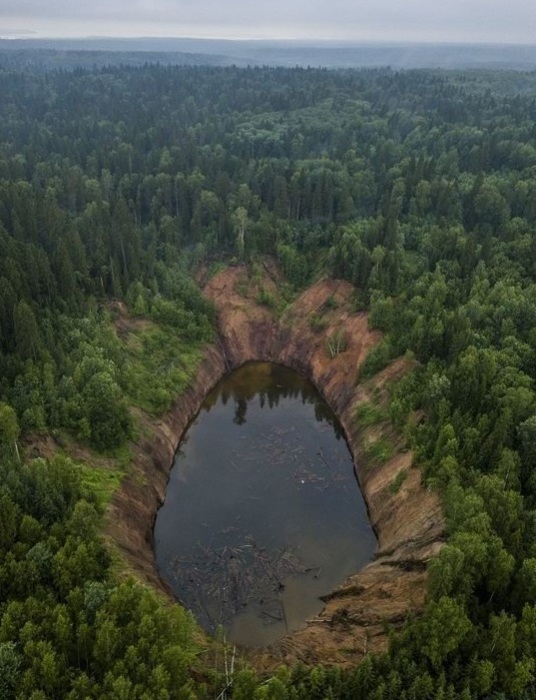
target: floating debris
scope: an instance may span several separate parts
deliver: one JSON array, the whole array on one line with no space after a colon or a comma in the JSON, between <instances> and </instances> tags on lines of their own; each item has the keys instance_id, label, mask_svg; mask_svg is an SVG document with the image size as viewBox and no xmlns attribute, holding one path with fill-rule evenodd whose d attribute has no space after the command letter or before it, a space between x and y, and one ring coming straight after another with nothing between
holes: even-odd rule
<instances>
[{"instance_id":1,"label":"floating debris","mask_svg":"<svg viewBox=\"0 0 536 700\"><path fill-rule=\"evenodd\" d=\"M191 609L203 625L209 629L228 624L234 616L247 606L253 606L264 624L285 623L285 613L280 594L285 589L285 581L291 577L307 575L317 578L321 571L320 567L307 567L297 554L288 547L270 553L263 547L259 546L251 535L246 535L238 546L225 546L217 549L198 543L195 554L188 557L175 557L171 563L172 576L179 590L195 592L190 598Z\"/></svg>"}]
</instances>

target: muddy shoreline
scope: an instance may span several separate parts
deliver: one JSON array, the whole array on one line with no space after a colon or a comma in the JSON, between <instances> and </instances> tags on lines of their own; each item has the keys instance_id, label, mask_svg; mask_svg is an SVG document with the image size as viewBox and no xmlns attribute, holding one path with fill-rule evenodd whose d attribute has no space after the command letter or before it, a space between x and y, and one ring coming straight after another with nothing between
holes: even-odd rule
<instances>
[{"instance_id":1,"label":"muddy shoreline","mask_svg":"<svg viewBox=\"0 0 536 700\"><path fill-rule=\"evenodd\" d=\"M380 333L368 329L367 314L352 312L353 287L342 281L325 280L314 284L279 316L271 308L258 304L258 282L251 282L243 268L230 268L218 274L205 286L205 295L214 302L217 312L219 341L207 349L194 382L160 421L142 417L142 438L135 444L133 466L108 508L106 532L136 577L170 594L156 572L152 544L152 530L157 509L164 499L169 473L180 437L198 412L206 393L227 373L249 361L268 361L282 364L305 375L315 385L340 420L354 462L356 473L378 541L377 558L328 597L323 612L302 630L286 636L273 648L250 652L251 661L262 669L284 662L355 664L364 654L386 648L385 622L399 626L408 614L422 608L426 589L426 562L440 550L445 527L437 497L421 485L419 470L412 468L412 453L400 451L382 465L371 464L366 458L367 443L378 437L361 428L355 418L356 407L370 400L371 392L380 393L385 383L406 371L403 360L393 364L365 385L357 383L357 372L368 351L379 341ZM278 281L267 276L262 281L263 289L277 296ZM395 491L391 483L403 469L406 474L401 487ZM344 336L344 343L339 353L332 352L332 339Z\"/></svg>"}]
</instances>

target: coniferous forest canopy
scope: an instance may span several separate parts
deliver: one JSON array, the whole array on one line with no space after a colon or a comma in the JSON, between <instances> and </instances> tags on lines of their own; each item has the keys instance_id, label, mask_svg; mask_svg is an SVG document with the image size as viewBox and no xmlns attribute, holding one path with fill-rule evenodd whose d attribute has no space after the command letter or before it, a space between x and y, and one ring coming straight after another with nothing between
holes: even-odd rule
<instances>
[{"instance_id":1,"label":"coniferous forest canopy","mask_svg":"<svg viewBox=\"0 0 536 700\"><path fill-rule=\"evenodd\" d=\"M415 356L415 368L392 388L390 419L405 433L428 484L442 495L449 540L429 568L429 595L425 610L392 636L389 653L368 657L353 670L299 667L281 670L268 679L241 667L226 692L232 699L313 699L536 698L536 74L530 73L186 67L143 66L48 71L17 68L16 61L0 73L0 700L217 698L229 682L201 639L191 615L136 584L119 583L99 533L107 490L95 487L88 469L58 452L54 458L24 461L24 442L50 435L61 445L72 442L128 463L128 442L137 431L135 407L157 416L170 407L177 387L187 387L205 344L214 338L214 315L192 278L199 266L274 257L296 290L323 273L348 280L356 287L355 309L370 309L370 322L385 333L368 357L363 374L372 374L405 352ZM112 329L111 314L118 302L153 324L127 352Z\"/></svg>"}]
</instances>

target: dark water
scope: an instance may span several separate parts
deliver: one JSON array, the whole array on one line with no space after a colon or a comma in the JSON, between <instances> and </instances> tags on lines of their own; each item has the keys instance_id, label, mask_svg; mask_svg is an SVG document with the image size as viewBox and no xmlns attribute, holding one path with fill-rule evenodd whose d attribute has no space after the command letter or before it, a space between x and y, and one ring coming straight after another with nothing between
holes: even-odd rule
<instances>
[{"instance_id":1,"label":"dark water","mask_svg":"<svg viewBox=\"0 0 536 700\"><path fill-rule=\"evenodd\" d=\"M269 645L287 632L298 629L323 608L319 596L327 594L371 559L377 545L354 474L351 458L335 416L311 384L297 373L269 363L251 363L230 374L209 393L199 414L179 446L164 503L157 516L154 533L156 561L161 575L171 586L178 598L190 609L209 632L222 624L230 641L247 646Z\"/></svg>"}]
</instances>

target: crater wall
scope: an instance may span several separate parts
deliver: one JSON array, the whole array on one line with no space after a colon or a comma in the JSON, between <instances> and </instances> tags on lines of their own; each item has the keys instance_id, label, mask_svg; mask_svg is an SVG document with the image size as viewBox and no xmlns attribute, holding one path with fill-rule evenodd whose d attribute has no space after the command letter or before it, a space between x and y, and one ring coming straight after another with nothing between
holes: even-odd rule
<instances>
[{"instance_id":1,"label":"crater wall","mask_svg":"<svg viewBox=\"0 0 536 700\"><path fill-rule=\"evenodd\" d=\"M376 559L327 596L324 610L302 630L286 636L275 647L250 653L252 662L260 667L292 662L354 664L368 652L384 650L387 643L384 622L399 626L409 614L422 608L426 591L426 564L441 548L445 529L438 497L422 485L419 470L412 467L412 453L401 449L384 463L374 464L367 457L367 446L390 427L364 431L355 417L358 406L384 393L387 383L407 372L408 362L399 360L365 384L357 383L357 373L369 350L380 340L380 333L368 329L367 314L352 312L353 286L341 281L323 280L313 285L281 314L256 302L260 283L250 281L244 268L230 268L216 275L205 285L205 295L214 302L217 312L218 342L207 349L192 385L159 421L141 417L147 435L136 443L133 467L115 496L107 512L107 532L137 577L169 593L156 572L152 546L152 529L156 512L163 499L176 448L183 432L199 410L205 395L225 374L247 362L256 360L280 363L304 374L314 383L338 417L344 430L378 543ZM270 299L277 299L279 281L275 272L267 270L261 286ZM396 490L392 484L402 470L405 476ZM399 436L390 436L402 446Z\"/></svg>"}]
</instances>

